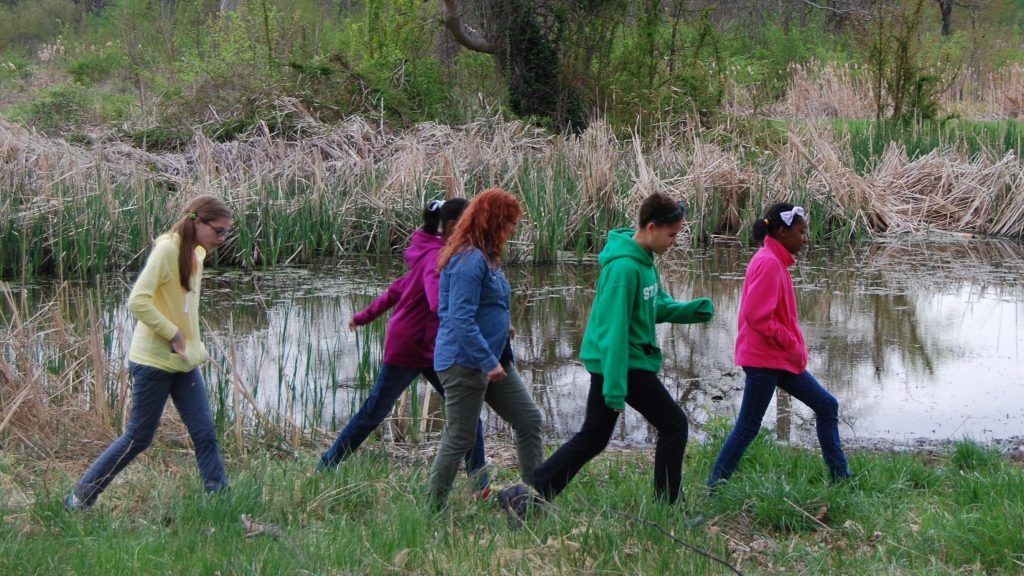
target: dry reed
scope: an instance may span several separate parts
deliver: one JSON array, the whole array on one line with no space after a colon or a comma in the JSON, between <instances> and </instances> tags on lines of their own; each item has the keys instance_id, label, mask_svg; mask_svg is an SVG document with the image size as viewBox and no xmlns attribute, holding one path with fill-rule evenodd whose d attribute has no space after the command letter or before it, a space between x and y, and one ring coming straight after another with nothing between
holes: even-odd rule
<instances>
[{"instance_id":1,"label":"dry reed","mask_svg":"<svg viewBox=\"0 0 1024 576\"><path fill-rule=\"evenodd\" d=\"M32 306L5 284L0 284L0 339L3 345L0 364L0 445L7 449L17 447L37 456L60 455L71 439L81 442L102 442L112 438L114 421L110 406L122 406L127 396L125 392L126 374L110 362L103 343L105 327L94 306L88 305L77 312L81 324L68 322L77 313L63 308L61 302L67 302L66 286L62 286L52 300ZM110 404L109 392L114 392L114 402ZM81 325L89 328L82 334Z\"/></svg>"},{"instance_id":2,"label":"dry reed","mask_svg":"<svg viewBox=\"0 0 1024 576\"><path fill-rule=\"evenodd\" d=\"M871 69L862 65L812 61L804 64L794 63L789 66L785 92L782 97L759 108L755 106L757 87L747 86L734 79L746 75L735 70L727 75L724 109L731 114L742 116L757 116L792 119L818 119L831 118L872 119L876 117L876 86L871 77ZM1003 67L998 72L982 75L973 70L965 70L952 79L939 96L939 115L974 120L987 120L1007 118L1024 118L1024 68L1019 63ZM883 93L880 101L887 102L887 96ZM889 111L883 109L882 116L886 116Z\"/></svg>"},{"instance_id":3,"label":"dry reed","mask_svg":"<svg viewBox=\"0 0 1024 576\"><path fill-rule=\"evenodd\" d=\"M457 127L424 124L400 135L355 117L338 126L323 125L308 117L302 120L304 138L282 139L263 126L234 142L217 143L197 133L191 146L181 153L149 153L118 142L87 148L33 134L0 121L0 184L13 191L0 202L0 222L28 229L29 221L44 231L44 242L55 245L70 230L80 234L101 225L117 232L133 210L153 210L154 199L173 204L201 190L222 193L248 220L255 236L273 234L276 213L300 220L315 212L329 224L333 244L388 250L405 242L425 197L467 195L489 186L503 186L529 197L531 210L518 247L525 252L536 242L553 243L535 257L550 258L556 250L569 249L586 230L630 222L639 198L653 190L667 190L687 198L704 211L709 234L733 233L767 201L799 197L815 206L823 217L853 224L874 234L933 229L1018 236L1024 227L1020 158L987 151L968 159L957 149L938 150L913 160L891 144L867 174L855 170L849 143L814 123L792 129L781 149L762 151L756 166L685 124L657 127L657 133L619 141L604 122L596 122L580 136L551 136L518 122L495 118ZM827 100L849 111L839 71L831 73ZM139 218L143 240L157 234L155 218ZM278 263L307 252L302 246L288 245ZM138 258L145 245L120 247L131 258ZM79 205L106 211L101 218L85 216ZM252 249L259 260L269 248L257 243Z\"/></svg>"}]
</instances>

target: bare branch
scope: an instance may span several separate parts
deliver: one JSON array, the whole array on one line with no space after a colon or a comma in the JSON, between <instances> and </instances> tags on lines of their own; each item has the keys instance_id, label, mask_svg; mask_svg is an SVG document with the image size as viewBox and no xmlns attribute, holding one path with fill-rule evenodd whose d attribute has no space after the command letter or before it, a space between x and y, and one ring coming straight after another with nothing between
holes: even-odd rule
<instances>
[{"instance_id":1,"label":"bare branch","mask_svg":"<svg viewBox=\"0 0 1024 576\"><path fill-rule=\"evenodd\" d=\"M455 40L461 45L471 50L489 54L495 54L499 51L496 46L476 30L464 23L461 18L459 6L457 0L440 0L440 7L441 17L445 27L449 30Z\"/></svg>"},{"instance_id":2,"label":"bare branch","mask_svg":"<svg viewBox=\"0 0 1024 576\"><path fill-rule=\"evenodd\" d=\"M871 16L870 12L857 8L853 8L843 9L820 5L810 0L803 0L804 3L815 8L832 12L841 15L855 15L868 20Z\"/></svg>"}]
</instances>

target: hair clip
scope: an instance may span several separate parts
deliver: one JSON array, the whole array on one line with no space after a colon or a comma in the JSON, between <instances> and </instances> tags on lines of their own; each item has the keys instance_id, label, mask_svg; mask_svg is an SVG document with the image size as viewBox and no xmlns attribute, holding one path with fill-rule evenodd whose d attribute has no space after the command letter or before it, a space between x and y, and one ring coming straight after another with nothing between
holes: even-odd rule
<instances>
[{"instance_id":1,"label":"hair clip","mask_svg":"<svg viewBox=\"0 0 1024 576\"><path fill-rule=\"evenodd\" d=\"M196 212L192 211L190 211L186 213L187 217L192 220L196 220L197 216Z\"/></svg>"}]
</instances>

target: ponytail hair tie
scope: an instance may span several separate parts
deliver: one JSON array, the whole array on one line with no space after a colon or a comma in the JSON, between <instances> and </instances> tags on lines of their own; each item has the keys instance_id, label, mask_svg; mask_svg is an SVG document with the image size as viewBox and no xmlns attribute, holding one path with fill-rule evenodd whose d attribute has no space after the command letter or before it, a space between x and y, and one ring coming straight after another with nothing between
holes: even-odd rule
<instances>
[{"instance_id":1,"label":"ponytail hair tie","mask_svg":"<svg viewBox=\"0 0 1024 576\"><path fill-rule=\"evenodd\" d=\"M196 220L197 216L196 212L192 211L186 212L186 216L191 220Z\"/></svg>"},{"instance_id":2,"label":"ponytail hair tie","mask_svg":"<svg viewBox=\"0 0 1024 576\"><path fill-rule=\"evenodd\" d=\"M445 202L444 200L433 200L429 202L427 208L428 212L433 212L438 211L441 209Z\"/></svg>"}]
</instances>

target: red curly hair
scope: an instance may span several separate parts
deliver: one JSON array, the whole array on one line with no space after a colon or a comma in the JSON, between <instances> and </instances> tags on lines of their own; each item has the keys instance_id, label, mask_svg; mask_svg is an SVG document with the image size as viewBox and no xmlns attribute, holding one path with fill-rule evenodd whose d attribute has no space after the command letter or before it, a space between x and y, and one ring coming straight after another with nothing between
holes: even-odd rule
<instances>
[{"instance_id":1,"label":"red curly hair","mask_svg":"<svg viewBox=\"0 0 1024 576\"><path fill-rule=\"evenodd\" d=\"M523 216L523 210L518 200L511 193L499 188L491 188L481 193L472 199L438 258L438 271L442 270L454 255L469 248L476 248L482 251L492 264L497 264L506 243L514 232L514 229L507 228L505 224L517 222Z\"/></svg>"}]
</instances>

